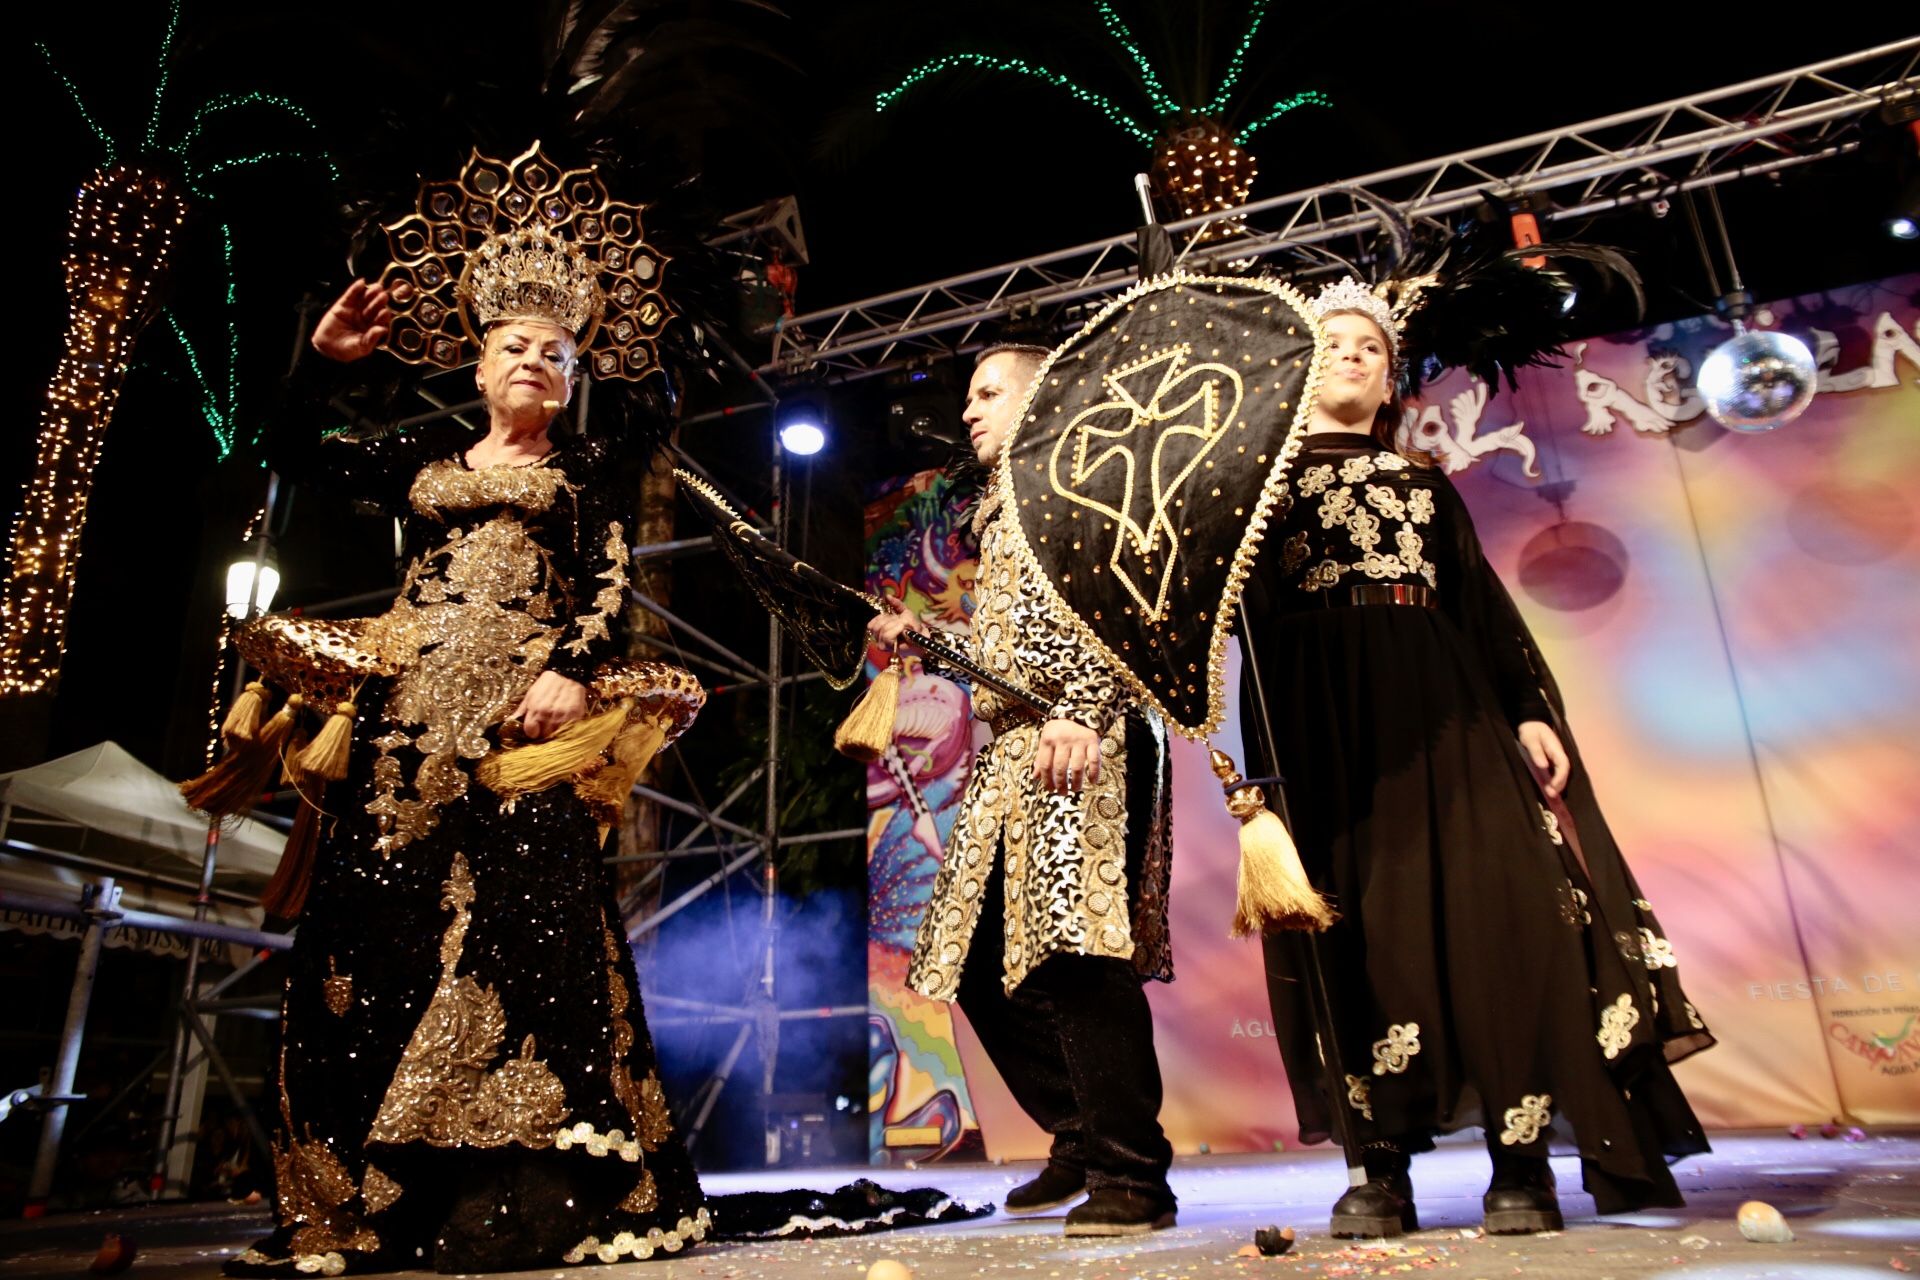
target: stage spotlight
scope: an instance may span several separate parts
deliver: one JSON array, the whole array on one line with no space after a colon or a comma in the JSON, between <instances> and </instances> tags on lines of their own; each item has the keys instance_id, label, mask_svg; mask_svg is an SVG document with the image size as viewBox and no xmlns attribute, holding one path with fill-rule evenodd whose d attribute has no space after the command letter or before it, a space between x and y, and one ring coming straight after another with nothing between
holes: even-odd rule
<instances>
[{"instance_id":1,"label":"stage spotlight","mask_svg":"<svg viewBox=\"0 0 1920 1280\"><path fill-rule=\"evenodd\" d=\"M256 591L254 584L256 560L251 556L231 562L227 572L225 597L226 613L236 619L249 618L249 603L257 614L268 612L280 581L280 573L272 556L268 555L260 565L259 583Z\"/></svg>"},{"instance_id":2,"label":"stage spotlight","mask_svg":"<svg viewBox=\"0 0 1920 1280\"><path fill-rule=\"evenodd\" d=\"M779 435L783 449L792 455L807 456L817 454L826 444L825 415L820 405L810 400L790 401L781 407L779 415Z\"/></svg>"},{"instance_id":3,"label":"stage spotlight","mask_svg":"<svg viewBox=\"0 0 1920 1280\"><path fill-rule=\"evenodd\" d=\"M1909 216L1896 216L1887 220L1885 226L1889 234L1898 239L1907 240L1920 239L1920 222Z\"/></svg>"}]
</instances>

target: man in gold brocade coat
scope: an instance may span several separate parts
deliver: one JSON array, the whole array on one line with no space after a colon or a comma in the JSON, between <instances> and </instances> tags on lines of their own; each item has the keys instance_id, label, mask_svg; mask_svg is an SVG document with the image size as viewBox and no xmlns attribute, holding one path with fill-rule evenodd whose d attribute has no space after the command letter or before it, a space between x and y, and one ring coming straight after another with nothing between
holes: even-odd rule
<instances>
[{"instance_id":1,"label":"man in gold brocade coat","mask_svg":"<svg viewBox=\"0 0 1920 1280\"><path fill-rule=\"evenodd\" d=\"M1171 979L1166 910L1170 825L1170 782L1163 729L1140 716L1128 716L1120 681L1021 577L1007 545L1006 514L991 483L973 521L980 543L980 569L972 628L972 656L995 675L1051 699L1046 719L984 685L974 688L974 714L994 731L975 762L908 968L908 985L931 998L958 1002L1018 1103L1054 1140L1046 1170L1005 1197L1009 1213L1037 1213L1088 1196L1066 1216L1066 1235L1135 1235L1173 1224L1175 1200L1165 1180L1172 1152L1157 1120L1162 1090L1143 978ZM1002 345L982 354L971 380L964 417L978 461L993 465L1027 395L1045 349ZM897 603L869 626L877 642L888 649L921 623Z\"/></svg>"}]
</instances>

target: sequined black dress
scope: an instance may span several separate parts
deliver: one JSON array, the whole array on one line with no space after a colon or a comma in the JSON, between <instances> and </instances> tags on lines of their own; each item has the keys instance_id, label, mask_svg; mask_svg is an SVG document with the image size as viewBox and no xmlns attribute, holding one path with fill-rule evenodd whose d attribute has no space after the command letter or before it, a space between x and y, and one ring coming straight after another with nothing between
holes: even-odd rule
<instances>
[{"instance_id":1,"label":"sequined black dress","mask_svg":"<svg viewBox=\"0 0 1920 1280\"><path fill-rule=\"evenodd\" d=\"M479 436L452 423L363 443L322 438L313 420L294 414L276 442L274 465L293 480L372 503L404 520L413 556L399 599L368 636L402 671L362 689L349 776L327 791L325 826L285 994L276 1166L279 1229L229 1266L244 1275L408 1269L489 1270L674 1253L704 1236L709 1220L697 1177L670 1117L601 846L601 820L564 784L504 805L472 776L507 716L542 669L586 683L601 660L617 654L629 548L610 453L598 440L564 442L533 466L472 470L463 457ZM302 401L318 397L312 373Z\"/></svg>"},{"instance_id":2,"label":"sequined black dress","mask_svg":"<svg viewBox=\"0 0 1920 1280\"><path fill-rule=\"evenodd\" d=\"M1260 770L1283 775L1302 861L1341 916L1321 942L1347 1085L1332 1103L1350 1108L1363 1140L1389 1139L1420 1151L1435 1133L1484 1125L1490 1145L1522 1155L1546 1155L1550 1128L1569 1129L1601 1212L1682 1203L1665 1161L1708 1147L1668 1065L1713 1041L1680 985L1673 949L1608 832L1559 711L1557 689L1479 545L1465 506L1442 474L1381 450L1363 435L1309 435L1289 479L1290 506L1271 532L1246 597L1247 625L1279 758ZM1293 940L1272 938L1266 946L1270 999L1305 1141L1329 1134L1328 1100ZM1554 724L1576 762L1564 805L1546 806L1513 735L1527 719ZM1264 754L1252 680L1243 678L1243 729L1256 762Z\"/></svg>"}]
</instances>

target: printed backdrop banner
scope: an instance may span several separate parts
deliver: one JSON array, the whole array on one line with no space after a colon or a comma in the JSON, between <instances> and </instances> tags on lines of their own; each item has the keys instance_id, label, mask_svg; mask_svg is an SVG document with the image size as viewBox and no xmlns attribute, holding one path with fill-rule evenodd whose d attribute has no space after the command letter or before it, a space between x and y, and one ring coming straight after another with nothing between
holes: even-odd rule
<instances>
[{"instance_id":1,"label":"printed backdrop banner","mask_svg":"<svg viewBox=\"0 0 1920 1280\"><path fill-rule=\"evenodd\" d=\"M1873 1124L1920 1123L1920 786L1920 498L1920 275L1770 304L1758 322L1805 339L1820 364L1819 393L1802 418L1769 434L1729 433L1706 415L1693 372L1730 329L1708 317L1577 345L1562 368L1527 371L1510 393L1457 373L1429 387L1402 425L1403 442L1434 454L1465 498L1491 561L1511 589L1559 679L1603 808L1670 936L1684 982L1721 1044L1678 1068L1697 1111L1711 1128L1766 1126L1847 1116ZM874 1159L930 1156L978 1144L1009 1158L1044 1155L1045 1139L1019 1111L956 1014L903 991L904 959L968 770L974 733L963 688L916 672L903 696L898 755L869 773ZM1234 896L1235 833L1198 746L1176 741L1172 910L1176 982L1149 985L1167 1094L1162 1119L1177 1150L1256 1151L1295 1141L1296 1129L1269 1025L1257 946L1225 938ZM964 629L975 567L973 546L945 481L929 473L869 505L870 588L894 590L938 627Z\"/></svg>"}]
</instances>

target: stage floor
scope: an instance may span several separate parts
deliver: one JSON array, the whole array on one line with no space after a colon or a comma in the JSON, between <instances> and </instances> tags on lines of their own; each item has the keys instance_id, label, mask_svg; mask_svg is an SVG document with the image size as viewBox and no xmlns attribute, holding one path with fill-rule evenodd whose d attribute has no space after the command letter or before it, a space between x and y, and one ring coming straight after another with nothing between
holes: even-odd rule
<instances>
[{"instance_id":1,"label":"stage floor","mask_svg":"<svg viewBox=\"0 0 1920 1280\"><path fill-rule=\"evenodd\" d=\"M671 1260L597 1267L644 1280L822 1280L862 1280L872 1262L889 1257L910 1266L917 1280L1181 1280L1193 1277L1353 1277L1443 1272L1459 1277L1610 1278L1686 1276L1696 1280L1837 1280L1920 1272L1920 1134L1876 1135L1858 1143L1768 1134L1721 1134L1711 1155L1683 1162L1676 1173L1690 1203L1686 1209L1600 1219L1577 1189L1577 1160L1555 1159L1569 1229L1550 1236L1490 1239L1477 1233L1487 1159L1478 1144L1448 1145L1415 1161L1414 1172L1424 1231L1391 1243L1355 1244L1326 1237L1327 1206L1342 1188L1343 1172L1325 1149L1281 1155L1188 1157L1175 1162L1172 1181L1181 1201L1179 1226L1148 1237L1107 1243L1064 1239L1058 1216L1029 1219L990 1218L957 1226L830 1241L706 1246ZM176 1205L0 1224L0 1271L10 1277L83 1276L104 1233L118 1230L140 1241L131 1280L181 1280L218 1275L219 1262L265 1230L265 1212L224 1206ZM923 1170L813 1169L706 1178L712 1192L831 1185L862 1175L895 1187L936 1184L963 1198L995 1200L1036 1166L938 1165ZM1788 1217L1798 1240L1786 1245L1749 1244L1738 1235L1733 1211L1748 1198L1770 1201ZM1265 1224L1294 1226L1301 1238L1291 1254L1273 1259L1238 1259L1234 1252Z\"/></svg>"}]
</instances>

